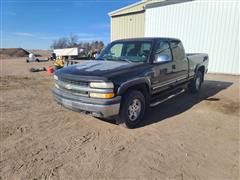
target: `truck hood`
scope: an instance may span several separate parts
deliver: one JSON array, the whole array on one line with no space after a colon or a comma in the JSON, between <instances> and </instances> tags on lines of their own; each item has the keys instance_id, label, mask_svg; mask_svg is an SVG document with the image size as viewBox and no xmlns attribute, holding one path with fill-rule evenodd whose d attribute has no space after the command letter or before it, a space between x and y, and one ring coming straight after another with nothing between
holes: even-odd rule
<instances>
[{"instance_id":1,"label":"truck hood","mask_svg":"<svg viewBox=\"0 0 240 180\"><path fill-rule=\"evenodd\" d=\"M132 63L121 61L111 61L95 60L91 60L87 62L84 62L74 65L63 68L57 71L59 72L56 73L65 74L75 75L84 76L101 76L107 78L118 74L122 74L129 71L131 69L142 65L145 63Z\"/></svg>"}]
</instances>

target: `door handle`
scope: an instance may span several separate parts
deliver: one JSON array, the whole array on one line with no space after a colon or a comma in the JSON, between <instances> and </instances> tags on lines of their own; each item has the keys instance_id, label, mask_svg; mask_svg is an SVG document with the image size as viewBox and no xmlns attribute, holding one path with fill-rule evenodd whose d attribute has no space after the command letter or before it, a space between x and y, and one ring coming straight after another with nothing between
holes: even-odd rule
<instances>
[{"instance_id":1,"label":"door handle","mask_svg":"<svg viewBox=\"0 0 240 180\"><path fill-rule=\"evenodd\" d=\"M163 68L165 69L160 69L160 74L166 74L167 72L167 68Z\"/></svg>"},{"instance_id":2,"label":"door handle","mask_svg":"<svg viewBox=\"0 0 240 180\"><path fill-rule=\"evenodd\" d=\"M176 69L176 65L172 65L172 69Z\"/></svg>"}]
</instances>

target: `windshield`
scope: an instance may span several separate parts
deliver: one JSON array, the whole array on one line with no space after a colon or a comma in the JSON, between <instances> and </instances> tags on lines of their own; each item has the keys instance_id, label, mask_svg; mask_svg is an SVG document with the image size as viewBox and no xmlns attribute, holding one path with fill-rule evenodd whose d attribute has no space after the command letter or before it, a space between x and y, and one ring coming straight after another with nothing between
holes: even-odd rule
<instances>
[{"instance_id":1,"label":"windshield","mask_svg":"<svg viewBox=\"0 0 240 180\"><path fill-rule=\"evenodd\" d=\"M142 42L144 41L124 41L122 42L117 42L109 44L100 55L97 59L100 60L122 61L135 62L146 62L148 59L150 55L150 51L152 46L152 43L148 41Z\"/></svg>"}]
</instances>

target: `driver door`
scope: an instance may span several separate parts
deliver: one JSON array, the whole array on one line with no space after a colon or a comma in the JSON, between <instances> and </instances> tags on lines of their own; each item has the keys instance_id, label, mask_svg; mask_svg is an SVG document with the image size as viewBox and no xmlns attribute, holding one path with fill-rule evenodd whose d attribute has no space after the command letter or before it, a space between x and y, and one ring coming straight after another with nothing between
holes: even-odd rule
<instances>
[{"instance_id":1,"label":"driver door","mask_svg":"<svg viewBox=\"0 0 240 180\"><path fill-rule=\"evenodd\" d=\"M154 76L152 80L152 89L153 93L156 93L162 90L169 88L174 85L175 85L175 81L177 74L175 73L175 69L176 65L174 59L173 61L173 57L169 42L167 41L158 41L156 44L154 52L153 61L153 68Z\"/></svg>"}]
</instances>

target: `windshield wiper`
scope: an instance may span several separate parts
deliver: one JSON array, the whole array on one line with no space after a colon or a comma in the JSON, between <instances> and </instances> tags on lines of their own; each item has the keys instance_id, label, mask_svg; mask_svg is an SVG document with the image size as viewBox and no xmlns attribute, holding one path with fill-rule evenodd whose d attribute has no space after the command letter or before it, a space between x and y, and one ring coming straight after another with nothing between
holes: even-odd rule
<instances>
[{"instance_id":1,"label":"windshield wiper","mask_svg":"<svg viewBox=\"0 0 240 180\"><path fill-rule=\"evenodd\" d=\"M97 60L111 61L125 61L129 63L132 63L132 61L128 60L129 59L119 58L115 59L111 58L98 58Z\"/></svg>"},{"instance_id":2,"label":"windshield wiper","mask_svg":"<svg viewBox=\"0 0 240 180\"><path fill-rule=\"evenodd\" d=\"M125 61L129 63L133 63L133 62L127 59L121 58L119 58L115 60L124 61Z\"/></svg>"},{"instance_id":3,"label":"windshield wiper","mask_svg":"<svg viewBox=\"0 0 240 180\"><path fill-rule=\"evenodd\" d=\"M107 60L103 58L96 58L98 59L94 59L97 60Z\"/></svg>"},{"instance_id":4,"label":"windshield wiper","mask_svg":"<svg viewBox=\"0 0 240 180\"><path fill-rule=\"evenodd\" d=\"M110 61L115 59L109 58L98 58L95 60L99 60Z\"/></svg>"}]
</instances>

